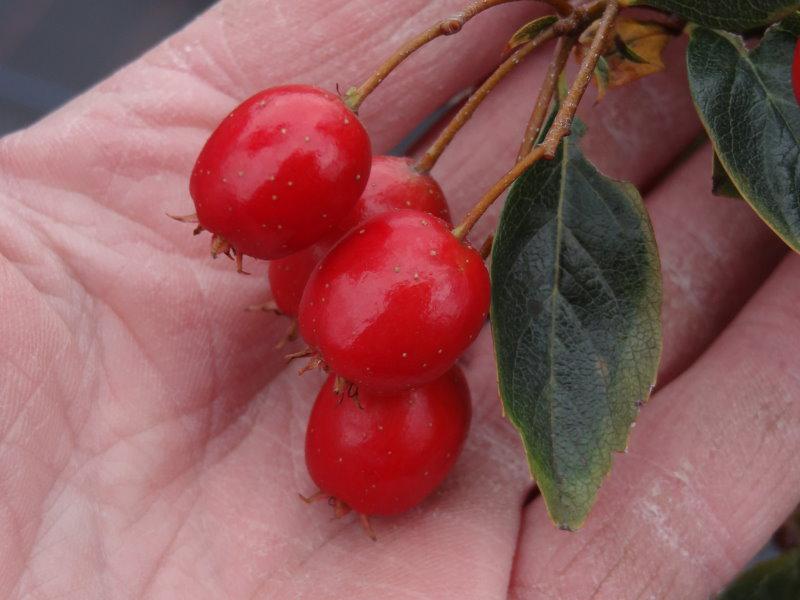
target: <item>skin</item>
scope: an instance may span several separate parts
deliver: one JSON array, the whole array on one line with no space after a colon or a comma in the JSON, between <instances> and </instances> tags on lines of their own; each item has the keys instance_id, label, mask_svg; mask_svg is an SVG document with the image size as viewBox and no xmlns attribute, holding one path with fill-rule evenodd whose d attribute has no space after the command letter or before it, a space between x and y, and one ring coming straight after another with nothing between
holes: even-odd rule
<instances>
[{"instance_id":1,"label":"skin","mask_svg":"<svg viewBox=\"0 0 800 600\"><path fill-rule=\"evenodd\" d=\"M531 486L517 436L500 416L488 335L485 331L462 361L474 398L473 424L463 454L444 486L419 509L397 518L375 520L377 546L350 520L333 521L324 506L306 507L294 494L314 491L303 460L304 424L323 377L318 373L299 378L272 349L286 323L241 309L263 300L264 266L251 262L252 278L236 274L227 259L209 260L207 243L163 215L191 208L186 185L194 160L210 130L234 105L262 87L297 80L330 88L359 81L402 38L458 8L459 1L227 0L137 62L27 131L0 140L0 529L0 598L358 598L673 599L705 600L743 567L800 499L800 312L800 257L789 255L743 203L709 196L711 154L706 147L675 163L699 131L686 90L680 41L668 53L669 70L584 106L589 154L610 174L632 180L645 190L661 249L665 280L665 347L659 386L632 435L629 454L619 456L585 529L572 534L553 529L540 497L528 502ZM457 38L439 40L391 77L361 110L377 152L385 152L430 110L486 72L522 19L536 10L515 2L471 22ZM457 218L512 163L548 53L531 61L491 96L435 170ZM479 242L491 226L492 215L474 233Z\"/></svg>"}]
</instances>

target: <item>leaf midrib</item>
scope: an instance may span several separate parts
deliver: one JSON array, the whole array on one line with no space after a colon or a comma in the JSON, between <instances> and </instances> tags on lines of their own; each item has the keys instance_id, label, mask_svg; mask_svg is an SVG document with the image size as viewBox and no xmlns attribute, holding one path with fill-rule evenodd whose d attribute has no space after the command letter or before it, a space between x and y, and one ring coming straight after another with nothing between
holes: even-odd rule
<instances>
[{"instance_id":1,"label":"leaf midrib","mask_svg":"<svg viewBox=\"0 0 800 600\"><path fill-rule=\"evenodd\" d=\"M555 481L561 481L557 457L555 453L554 436L555 427L554 418L554 403L556 382L554 364L555 340L557 316L557 299L560 294L559 290L561 275L561 262L563 238L563 213L567 175L566 170L569 161L568 146L569 142L565 139L562 143L561 177L559 184L559 197L556 218L555 258L554 264L553 287L550 298L551 310L548 343L549 371L549 384L550 392L548 397L549 427L548 443L552 462L552 469Z\"/></svg>"},{"instance_id":2,"label":"leaf midrib","mask_svg":"<svg viewBox=\"0 0 800 600\"><path fill-rule=\"evenodd\" d=\"M784 103L782 99L772 94L764 81L756 64L752 59L752 53L748 52L746 46L739 46L725 36L720 36L734 48L741 58L751 69L753 74L757 80L764 95L769 101L770 106L775 107L774 111L779 114L781 120L799 146L800 140L795 134L782 110L779 109Z\"/></svg>"}]
</instances>

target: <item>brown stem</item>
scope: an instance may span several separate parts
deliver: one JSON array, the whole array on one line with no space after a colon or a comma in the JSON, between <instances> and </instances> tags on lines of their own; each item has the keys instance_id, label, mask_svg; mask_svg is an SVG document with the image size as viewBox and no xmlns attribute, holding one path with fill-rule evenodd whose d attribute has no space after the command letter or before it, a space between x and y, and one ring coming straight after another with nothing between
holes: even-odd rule
<instances>
[{"instance_id":1,"label":"brown stem","mask_svg":"<svg viewBox=\"0 0 800 600\"><path fill-rule=\"evenodd\" d=\"M504 4L520 0L473 0L460 12L448 18L442 20L408 41L394 53L359 87L350 89L346 94L345 101L353 112L357 112L363 102L389 74L412 54L422 47L437 38L458 33L468 21L485 10ZM553 7L561 16L569 15L573 10L568 0L540 0Z\"/></svg>"},{"instance_id":2,"label":"brown stem","mask_svg":"<svg viewBox=\"0 0 800 600\"><path fill-rule=\"evenodd\" d=\"M608 0L600 25L569 92L564 100L552 126L543 144L548 158L553 158L562 139L569 134L578 107L590 83L600 57L606 47L619 10L619 0Z\"/></svg>"},{"instance_id":3,"label":"brown stem","mask_svg":"<svg viewBox=\"0 0 800 600\"><path fill-rule=\"evenodd\" d=\"M520 47L494 71L472 95L416 164L415 169L421 173L427 173L432 169L444 151L490 93L521 61L543 43L553 38L555 34L553 28L548 28L533 40Z\"/></svg>"},{"instance_id":4,"label":"brown stem","mask_svg":"<svg viewBox=\"0 0 800 600\"><path fill-rule=\"evenodd\" d=\"M474 0L460 12L440 21L407 42L394 53L358 88L353 88L347 92L345 100L353 112L357 112L363 102L391 72L417 50L439 37L458 33L469 20L478 14L492 7L518 0Z\"/></svg>"},{"instance_id":5,"label":"brown stem","mask_svg":"<svg viewBox=\"0 0 800 600\"><path fill-rule=\"evenodd\" d=\"M573 120L579 104L591 80L592 74L611 30L619 10L619 0L607 0L601 23L596 36L582 63L577 76L554 121L553 125L543 143L537 146L520 161L491 188L467 214L462 222L453 231L454 236L459 239L464 238L488 209L511 184L529 168L543 158L553 159L562 139L569 134Z\"/></svg>"},{"instance_id":6,"label":"brown stem","mask_svg":"<svg viewBox=\"0 0 800 600\"><path fill-rule=\"evenodd\" d=\"M485 261L491 254L493 246L494 239L494 235L490 234L484 241L479 251L479 253Z\"/></svg>"},{"instance_id":7,"label":"brown stem","mask_svg":"<svg viewBox=\"0 0 800 600\"><path fill-rule=\"evenodd\" d=\"M553 60L549 66L542 86L524 136L517 160L522 160L532 149L542 129L557 86L559 78L565 67L571 51L576 41L575 35L559 39Z\"/></svg>"},{"instance_id":8,"label":"brown stem","mask_svg":"<svg viewBox=\"0 0 800 600\"><path fill-rule=\"evenodd\" d=\"M481 199L473 208L469 210L462 223L453 230L453 235L458 239L463 239L488 209L510 185L530 167L544 157L545 153L543 146L537 146L534 150L527 155L524 159L520 161L493 186Z\"/></svg>"},{"instance_id":9,"label":"brown stem","mask_svg":"<svg viewBox=\"0 0 800 600\"><path fill-rule=\"evenodd\" d=\"M582 30L588 23L597 18L605 5L607 0L595 0L595 2L581 7L544 30L532 40L521 46L507 59L495 71L472 95L416 164L416 170L424 174L430 171L457 134L464 126L493 89L529 54L544 43L556 37L570 35Z\"/></svg>"}]
</instances>

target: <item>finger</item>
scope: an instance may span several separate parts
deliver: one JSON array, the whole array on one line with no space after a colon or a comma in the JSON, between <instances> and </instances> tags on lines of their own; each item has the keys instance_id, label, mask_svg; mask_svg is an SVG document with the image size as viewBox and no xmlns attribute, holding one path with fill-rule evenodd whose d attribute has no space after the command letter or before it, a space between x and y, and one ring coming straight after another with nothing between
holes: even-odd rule
<instances>
[{"instance_id":1,"label":"finger","mask_svg":"<svg viewBox=\"0 0 800 600\"><path fill-rule=\"evenodd\" d=\"M664 386L690 365L725 327L769 275L786 252L786 247L756 215L746 202L712 196L710 174L712 155L710 147L704 147L693 154L682 167L647 196L647 205L653 222L661 260L664 300L662 315L664 345L658 379L658 386Z\"/></svg>"},{"instance_id":2,"label":"finger","mask_svg":"<svg viewBox=\"0 0 800 600\"><path fill-rule=\"evenodd\" d=\"M795 459L800 448L800 405L797 345L800 334L800 317L796 310L796 299L800 293L800 257L790 255L708 351L685 373L656 396L633 434L629 453L615 459L615 469L584 529L574 534L558 532L550 524L540 501L527 511L511 588L513 598L704 598L718 591L758 550L800 499L800 463Z\"/></svg>"}]
</instances>

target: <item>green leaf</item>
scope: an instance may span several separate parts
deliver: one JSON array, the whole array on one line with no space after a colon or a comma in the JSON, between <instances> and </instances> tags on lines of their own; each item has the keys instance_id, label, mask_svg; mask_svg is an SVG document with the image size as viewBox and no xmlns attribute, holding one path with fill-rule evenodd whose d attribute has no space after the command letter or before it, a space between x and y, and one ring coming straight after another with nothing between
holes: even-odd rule
<instances>
[{"instance_id":1,"label":"green leaf","mask_svg":"<svg viewBox=\"0 0 800 600\"><path fill-rule=\"evenodd\" d=\"M722 594L718 598L718 600L797 600L800 596L800 551L794 551L771 561L760 563L743 574Z\"/></svg>"},{"instance_id":2,"label":"green leaf","mask_svg":"<svg viewBox=\"0 0 800 600\"><path fill-rule=\"evenodd\" d=\"M547 15L531 21L522 26L512 37L507 44L507 50L512 50L520 46L533 40L548 27L552 25L558 21L558 17L554 15Z\"/></svg>"},{"instance_id":3,"label":"green leaf","mask_svg":"<svg viewBox=\"0 0 800 600\"><path fill-rule=\"evenodd\" d=\"M789 32L777 27L769 30L758 47L749 53L740 38L698 27L692 34L688 50L688 66L691 91L698 111L721 163L742 196L771 228L794 250L800 251L800 110L791 87L791 65L796 38Z\"/></svg>"},{"instance_id":4,"label":"green leaf","mask_svg":"<svg viewBox=\"0 0 800 600\"><path fill-rule=\"evenodd\" d=\"M645 5L672 12L702 26L734 32L744 32L777 22L800 8L800 1L794 0L630 0L629 5Z\"/></svg>"},{"instance_id":5,"label":"green leaf","mask_svg":"<svg viewBox=\"0 0 800 600\"><path fill-rule=\"evenodd\" d=\"M713 157L712 186L712 193L717 196L740 200L743 199L741 195L725 170L715 151Z\"/></svg>"},{"instance_id":6,"label":"green leaf","mask_svg":"<svg viewBox=\"0 0 800 600\"><path fill-rule=\"evenodd\" d=\"M800 13L794 12L776 26L792 34L796 37L800 37Z\"/></svg>"},{"instance_id":7,"label":"green leaf","mask_svg":"<svg viewBox=\"0 0 800 600\"><path fill-rule=\"evenodd\" d=\"M521 434L532 473L546 501L551 518L564 530L581 527L611 466L613 451L623 451L639 407L648 397L656 375L661 346L660 320L661 286L658 255L649 219L635 187L605 178L581 155L575 134L564 140L554 160L536 163L514 185L505 206L494 245L492 259L492 321L500 391L506 414Z\"/></svg>"}]
</instances>

